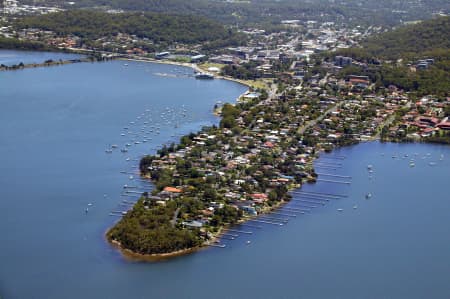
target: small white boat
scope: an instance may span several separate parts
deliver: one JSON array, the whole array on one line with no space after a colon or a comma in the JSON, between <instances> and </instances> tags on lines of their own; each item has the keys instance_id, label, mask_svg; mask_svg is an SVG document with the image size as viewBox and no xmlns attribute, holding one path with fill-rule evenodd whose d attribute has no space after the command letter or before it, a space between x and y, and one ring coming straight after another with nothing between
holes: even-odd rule
<instances>
[{"instance_id":1,"label":"small white boat","mask_svg":"<svg viewBox=\"0 0 450 299\"><path fill-rule=\"evenodd\" d=\"M134 178L131 174L129 177L130 180L133 180Z\"/></svg>"},{"instance_id":2,"label":"small white boat","mask_svg":"<svg viewBox=\"0 0 450 299\"><path fill-rule=\"evenodd\" d=\"M414 162L410 162L409 165L411 167L415 167L415 163Z\"/></svg>"},{"instance_id":3,"label":"small white boat","mask_svg":"<svg viewBox=\"0 0 450 299\"><path fill-rule=\"evenodd\" d=\"M113 152L112 149L107 149L106 148L105 153L108 153L109 154Z\"/></svg>"},{"instance_id":4,"label":"small white boat","mask_svg":"<svg viewBox=\"0 0 450 299\"><path fill-rule=\"evenodd\" d=\"M371 193L367 193L365 196L366 199L370 199L372 196L372 194Z\"/></svg>"},{"instance_id":5,"label":"small white boat","mask_svg":"<svg viewBox=\"0 0 450 299\"><path fill-rule=\"evenodd\" d=\"M354 204L353 209L357 209L357 205L355 205Z\"/></svg>"},{"instance_id":6,"label":"small white boat","mask_svg":"<svg viewBox=\"0 0 450 299\"><path fill-rule=\"evenodd\" d=\"M93 204L92 203L88 203L88 206L92 206Z\"/></svg>"},{"instance_id":7,"label":"small white boat","mask_svg":"<svg viewBox=\"0 0 450 299\"><path fill-rule=\"evenodd\" d=\"M370 170L374 167L373 166L369 164L367 167L368 170Z\"/></svg>"},{"instance_id":8,"label":"small white boat","mask_svg":"<svg viewBox=\"0 0 450 299\"><path fill-rule=\"evenodd\" d=\"M337 209L337 211L342 212L343 210L344 209L341 208Z\"/></svg>"},{"instance_id":9,"label":"small white boat","mask_svg":"<svg viewBox=\"0 0 450 299\"><path fill-rule=\"evenodd\" d=\"M248 245L252 242L248 240L249 241L246 241L247 246Z\"/></svg>"},{"instance_id":10,"label":"small white boat","mask_svg":"<svg viewBox=\"0 0 450 299\"><path fill-rule=\"evenodd\" d=\"M110 148L114 149L118 147L116 144L114 144L110 146L112 147Z\"/></svg>"}]
</instances>

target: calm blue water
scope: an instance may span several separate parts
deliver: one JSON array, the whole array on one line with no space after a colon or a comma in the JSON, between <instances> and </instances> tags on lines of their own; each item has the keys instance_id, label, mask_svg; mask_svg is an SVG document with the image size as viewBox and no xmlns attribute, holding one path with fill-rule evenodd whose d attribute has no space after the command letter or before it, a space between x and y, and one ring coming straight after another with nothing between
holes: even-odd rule
<instances>
[{"instance_id":1,"label":"calm blue water","mask_svg":"<svg viewBox=\"0 0 450 299\"><path fill-rule=\"evenodd\" d=\"M21 63L27 64L36 63L42 63L50 59L55 60L53 61L60 60L65 60L76 59L82 57L82 55L68 53L50 52L21 51L13 50L8 50L0 49L0 65L3 64L7 66L15 65Z\"/></svg>"},{"instance_id":2,"label":"calm blue water","mask_svg":"<svg viewBox=\"0 0 450 299\"><path fill-rule=\"evenodd\" d=\"M321 182L303 187L308 191L346 194L350 197L330 201L325 205L292 219L284 226L265 225L250 235L241 235L224 249L210 248L191 255L157 263L129 262L105 242L103 235L116 219L107 215L111 211L120 209L122 185L129 184L148 186L119 172L124 170L133 174L134 159L177 135L217 121L211 114L211 108L217 100L232 101L246 88L227 81L199 81L186 76L191 70L172 66L134 63L125 68L122 62L108 62L0 73L0 162L2 173L0 177L0 293L5 298L394 298L450 298L450 254L450 199L446 187L450 170L450 147L419 144L391 144L369 143L342 149L330 155L346 155L346 160L321 159L318 164L336 165L336 170L320 168L320 172L352 176L351 186ZM111 154L104 153L110 144L117 144L121 149L125 143L133 144L125 155L117 149ZM148 133L149 119L160 127L160 134ZM135 145L135 141L143 140L144 133L153 140ZM367 164L373 164L373 174L368 173ZM155 76L154 73L169 73L171 76ZM415 167L408 166L411 158L415 159ZM368 191L373 195L369 200L364 199ZM294 200L289 206L299 206ZM90 202L89 213L84 212Z\"/></svg>"}]
</instances>

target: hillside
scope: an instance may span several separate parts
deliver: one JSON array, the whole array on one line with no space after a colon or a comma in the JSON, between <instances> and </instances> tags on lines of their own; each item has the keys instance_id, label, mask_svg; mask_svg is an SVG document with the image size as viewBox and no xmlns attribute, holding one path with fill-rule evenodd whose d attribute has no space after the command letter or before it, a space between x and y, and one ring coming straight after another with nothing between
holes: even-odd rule
<instances>
[{"instance_id":1,"label":"hillside","mask_svg":"<svg viewBox=\"0 0 450 299\"><path fill-rule=\"evenodd\" d=\"M450 50L450 17L443 17L426 21L414 25L404 26L392 31L373 37L364 43L363 46L370 55L381 58L388 59L411 58L423 56L428 52L440 49L445 49Z\"/></svg>"},{"instance_id":2,"label":"hillside","mask_svg":"<svg viewBox=\"0 0 450 299\"><path fill-rule=\"evenodd\" d=\"M341 78L351 74L367 75L379 86L387 87L392 84L397 86L409 92L414 92L418 97L431 94L443 98L450 96L450 17L442 17L413 25L404 26L392 31L375 36L364 42L362 48L354 48L342 50L336 53L327 53L328 60L337 55L350 56L358 61L366 63L368 66L352 66L344 68L340 74ZM434 62L423 69L415 68L421 59L433 59Z\"/></svg>"},{"instance_id":3,"label":"hillside","mask_svg":"<svg viewBox=\"0 0 450 299\"><path fill-rule=\"evenodd\" d=\"M283 19L293 19L342 22L347 24L352 23L356 25L394 25L406 21L425 19L431 18L432 13L440 11L450 12L450 2L443 0L426 0L397 1L381 0L377 1L363 0L332 1L328 0L318 0L314 1L306 0L253 0L237 1L215 0L136 0L132 1L126 0L80 0L70 4L64 0L42 0L38 2L63 7L67 9L80 8L119 9L127 11L148 11L162 13L196 15L203 16L226 24L243 26L254 24L261 26L278 23ZM37 0L23 0L24 3L35 3Z\"/></svg>"},{"instance_id":4,"label":"hillside","mask_svg":"<svg viewBox=\"0 0 450 299\"><path fill-rule=\"evenodd\" d=\"M137 36L143 38L147 38L155 43L162 43L160 42L172 43L176 42L190 44L213 42L220 43L226 45L239 43L244 37L231 30L226 29L223 25L202 17L189 16L185 15L170 15L154 13L125 13L113 14L96 11L80 10L74 10L38 16L28 17L19 20L14 24L18 28L37 28L53 31L60 35L64 35L73 34L85 39L93 40L108 36L114 36L118 33L123 33Z\"/></svg>"}]
</instances>

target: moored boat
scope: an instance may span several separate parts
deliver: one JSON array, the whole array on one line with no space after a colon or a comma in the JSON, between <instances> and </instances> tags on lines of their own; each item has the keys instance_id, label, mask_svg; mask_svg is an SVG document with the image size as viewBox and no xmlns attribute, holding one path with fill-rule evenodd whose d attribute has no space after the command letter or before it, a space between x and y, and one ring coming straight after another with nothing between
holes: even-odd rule
<instances>
[{"instance_id":1,"label":"moored boat","mask_svg":"<svg viewBox=\"0 0 450 299\"><path fill-rule=\"evenodd\" d=\"M195 78L198 79L214 79L214 76L212 74L201 72L199 72L195 74Z\"/></svg>"}]
</instances>

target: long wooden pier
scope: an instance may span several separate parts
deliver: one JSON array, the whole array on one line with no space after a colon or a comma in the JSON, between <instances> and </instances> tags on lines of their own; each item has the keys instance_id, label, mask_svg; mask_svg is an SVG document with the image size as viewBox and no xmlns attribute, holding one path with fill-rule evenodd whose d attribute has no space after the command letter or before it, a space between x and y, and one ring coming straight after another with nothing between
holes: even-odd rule
<instances>
[{"instance_id":1,"label":"long wooden pier","mask_svg":"<svg viewBox=\"0 0 450 299\"><path fill-rule=\"evenodd\" d=\"M228 229L227 231L239 233L246 234L253 234L253 232L251 231L245 231L232 229Z\"/></svg>"},{"instance_id":2,"label":"long wooden pier","mask_svg":"<svg viewBox=\"0 0 450 299\"><path fill-rule=\"evenodd\" d=\"M258 219L262 219L263 220L279 222L283 223L287 223L289 220L290 219L275 218L277 217L264 216L262 215L258 217Z\"/></svg>"},{"instance_id":3,"label":"long wooden pier","mask_svg":"<svg viewBox=\"0 0 450 299\"><path fill-rule=\"evenodd\" d=\"M235 238L239 236L238 234L224 233L222 233L221 236L224 236L231 237Z\"/></svg>"},{"instance_id":4,"label":"long wooden pier","mask_svg":"<svg viewBox=\"0 0 450 299\"><path fill-rule=\"evenodd\" d=\"M212 247L224 248L227 246L224 244L216 244L212 243L208 245Z\"/></svg>"},{"instance_id":5,"label":"long wooden pier","mask_svg":"<svg viewBox=\"0 0 450 299\"><path fill-rule=\"evenodd\" d=\"M348 185L352 183L348 181L337 181L333 180L321 179L317 179L317 181L331 183L346 184Z\"/></svg>"},{"instance_id":6,"label":"long wooden pier","mask_svg":"<svg viewBox=\"0 0 450 299\"><path fill-rule=\"evenodd\" d=\"M269 221L254 219L253 219L248 221L252 221L260 223L275 225L282 226L283 224L284 223L280 223Z\"/></svg>"},{"instance_id":7,"label":"long wooden pier","mask_svg":"<svg viewBox=\"0 0 450 299\"><path fill-rule=\"evenodd\" d=\"M281 208L284 210L295 212L310 212L311 210L312 209L306 208L302 209L300 208L286 207Z\"/></svg>"},{"instance_id":8,"label":"long wooden pier","mask_svg":"<svg viewBox=\"0 0 450 299\"><path fill-rule=\"evenodd\" d=\"M300 194L295 197L297 198L302 198L314 200L317 200L330 201L330 198L326 198L318 197L310 196L306 195Z\"/></svg>"},{"instance_id":9,"label":"long wooden pier","mask_svg":"<svg viewBox=\"0 0 450 299\"><path fill-rule=\"evenodd\" d=\"M303 202L313 204L321 204L323 207L325 204L325 202L313 201L309 200L297 199L293 199L293 201Z\"/></svg>"},{"instance_id":10,"label":"long wooden pier","mask_svg":"<svg viewBox=\"0 0 450 299\"><path fill-rule=\"evenodd\" d=\"M298 215L294 214L289 214L277 212L272 212L267 215L276 215L290 217L295 217Z\"/></svg>"},{"instance_id":11,"label":"long wooden pier","mask_svg":"<svg viewBox=\"0 0 450 299\"><path fill-rule=\"evenodd\" d=\"M300 190L296 191L293 192L295 192L309 194L326 195L330 196L343 197L341 198L348 197L348 195L339 194L327 193L321 192L317 192L307 191Z\"/></svg>"},{"instance_id":12,"label":"long wooden pier","mask_svg":"<svg viewBox=\"0 0 450 299\"><path fill-rule=\"evenodd\" d=\"M317 175L326 176L340 178L350 179L352 178L351 176L341 175L332 174L324 173L317 173Z\"/></svg>"},{"instance_id":13,"label":"long wooden pier","mask_svg":"<svg viewBox=\"0 0 450 299\"><path fill-rule=\"evenodd\" d=\"M252 228L260 229L263 227L256 225L254 225L246 223L243 223L239 225L244 226ZM247 220L249 221L252 219Z\"/></svg>"}]
</instances>

